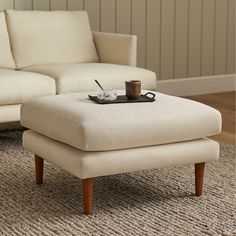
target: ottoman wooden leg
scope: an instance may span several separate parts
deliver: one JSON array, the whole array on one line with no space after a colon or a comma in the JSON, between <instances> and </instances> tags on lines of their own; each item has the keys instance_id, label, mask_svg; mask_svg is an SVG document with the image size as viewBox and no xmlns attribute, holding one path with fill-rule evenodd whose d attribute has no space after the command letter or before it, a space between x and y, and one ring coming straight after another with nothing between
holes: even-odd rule
<instances>
[{"instance_id":1,"label":"ottoman wooden leg","mask_svg":"<svg viewBox=\"0 0 236 236\"><path fill-rule=\"evenodd\" d=\"M87 215L91 214L92 212L92 202L93 186L93 179L91 178L87 178L89 179L83 179L82 181L83 189L84 205L84 214Z\"/></svg>"},{"instance_id":2,"label":"ottoman wooden leg","mask_svg":"<svg viewBox=\"0 0 236 236\"><path fill-rule=\"evenodd\" d=\"M204 176L205 162L201 163L196 163L195 166L195 195L199 197L200 196L202 195L203 191L203 186Z\"/></svg>"},{"instance_id":3,"label":"ottoman wooden leg","mask_svg":"<svg viewBox=\"0 0 236 236\"><path fill-rule=\"evenodd\" d=\"M35 165L36 179L36 183L40 185L43 184L43 171L44 159L43 159L40 157L36 155L35 156Z\"/></svg>"}]
</instances>

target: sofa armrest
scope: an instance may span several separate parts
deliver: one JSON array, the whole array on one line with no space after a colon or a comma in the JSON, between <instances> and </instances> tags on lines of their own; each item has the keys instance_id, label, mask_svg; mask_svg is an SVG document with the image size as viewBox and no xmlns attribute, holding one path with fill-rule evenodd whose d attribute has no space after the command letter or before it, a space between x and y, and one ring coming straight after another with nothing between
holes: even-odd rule
<instances>
[{"instance_id":1,"label":"sofa armrest","mask_svg":"<svg viewBox=\"0 0 236 236\"><path fill-rule=\"evenodd\" d=\"M93 37L96 48L101 62L104 63L121 64L123 65L136 66L137 56L137 37L133 35L118 34L110 33L97 32L93 32Z\"/></svg>"}]
</instances>

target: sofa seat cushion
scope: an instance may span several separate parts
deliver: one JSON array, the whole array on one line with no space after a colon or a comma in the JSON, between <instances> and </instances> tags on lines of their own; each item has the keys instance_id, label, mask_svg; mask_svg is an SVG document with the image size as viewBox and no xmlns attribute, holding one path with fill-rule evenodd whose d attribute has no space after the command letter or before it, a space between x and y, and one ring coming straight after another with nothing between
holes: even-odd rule
<instances>
[{"instance_id":1,"label":"sofa seat cushion","mask_svg":"<svg viewBox=\"0 0 236 236\"><path fill-rule=\"evenodd\" d=\"M4 12L0 12L0 66L1 68L5 68L14 69L15 67L15 62L14 62L11 50L9 38L6 22L5 16Z\"/></svg>"},{"instance_id":2,"label":"sofa seat cushion","mask_svg":"<svg viewBox=\"0 0 236 236\"><path fill-rule=\"evenodd\" d=\"M96 62L98 61L98 55L93 40L92 32L91 32L87 13L83 11L21 11L7 10L6 13L9 32L12 45L13 53L16 63L17 68L21 68L29 66L45 64L67 63Z\"/></svg>"},{"instance_id":3,"label":"sofa seat cushion","mask_svg":"<svg viewBox=\"0 0 236 236\"><path fill-rule=\"evenodd\" d=\"M82 63L80 64L66 64L52 65L36 66L23 69L29 71L39 73L51 76L56 80L56 84L57 94L78 92L83 91L92 91L98 88L94 81L96 79L103 85L105 89L124 89L125 84L125 80L132 80L137 79L142 81L142 89L156 90L156 78L155 73L148 70L135 67L126 66L122 65L109 64L97 63Z\"/></svg>"},{"instance_id":4,"label":"sofa seat cushion","mask_svg":"<svg viewBox=\"0 0 236 236\"><path fill-rule=\"evenodd\" d=\"M157 98L155 102L147 103L99 105L87 99L88 93L80 93L76 94L72 94L42 97L21 105L21 125L39 133L53 139L77 148L84 151L100 151L122 149L156 145L179 142L197 139L217 134L221 131L221 114L216 110L206 105L193 101L177 97L156 93ZM125 93L121 90L120 93Z\"/></svg>"},{"instance_id":5,"label":"sofa seat cushion","mask_svg":"<svg viewBox=\"0 0 236 236\"><path fill-rule=\"evenodd\" d=\"M33 98L40 96L47 95L51 95L55 94L55 83L54 79L53 79L48 76L37 74L36 73L17 71L8 69L0 69L0 105L19 104L23 103Z\"/></svg>"},{"instance_id":6,"label":"sofa seat cushion","mask_svg":"<svg viewBox=\"0 0 236 236\"><path fill-rule=\"evenodd\" d=\"M17 122L19 122L20 118L20 106L22 105L18 104L14 104L16 105L6 105L0 106L0 123ZM4 128L5 130L5 125Z\"/></svg>"}]
</instances>

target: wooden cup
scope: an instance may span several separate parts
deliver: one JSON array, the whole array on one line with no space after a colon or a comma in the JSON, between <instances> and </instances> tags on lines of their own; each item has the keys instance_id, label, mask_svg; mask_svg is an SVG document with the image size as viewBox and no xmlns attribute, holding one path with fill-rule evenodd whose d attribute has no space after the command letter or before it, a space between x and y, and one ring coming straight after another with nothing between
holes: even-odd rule
<instances>
[{"instance_id":1,"label":"wooden cup","mask_svg":"<svg viewBox=\"0 0 236 236\"><path fill-rule=\"evenodd\" d=\"M133 80L129 81L125 81L126 93L126 97L127 95L128 99L138 99L141 93L141 81L139 80Z\"/></svg>"}]
</instances>

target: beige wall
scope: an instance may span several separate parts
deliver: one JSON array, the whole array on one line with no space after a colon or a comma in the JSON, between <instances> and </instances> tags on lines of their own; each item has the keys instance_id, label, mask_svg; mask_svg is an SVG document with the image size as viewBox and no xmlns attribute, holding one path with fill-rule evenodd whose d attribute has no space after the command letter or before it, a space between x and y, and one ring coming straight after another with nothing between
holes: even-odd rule
<instances>
[{"instance_id":1,"label":"beige wall","mask_svg":"<svg viewBox=\"0 0 236 236\"><path fill-rule=\"evenodd\" d=\"M60 10L68 9L70 10L83 9L87 10L89 14L92 28L96 30L121 33L136 34L139 40L138 47L138 66L145 67L154 70L158 74L160 79L182 78L235 73L235 62L234 58L235 52L235 34L234 30L235 24L234 16L235 12L235 0L0 0L0 9L10 9Z\"/></svg>"}]
</instances>

